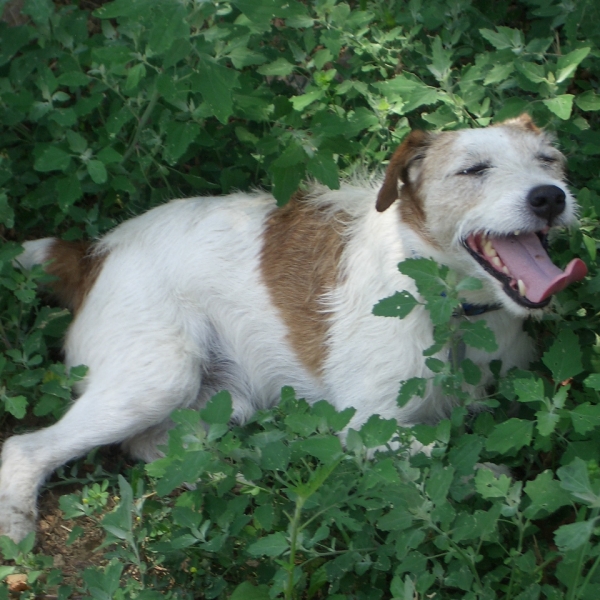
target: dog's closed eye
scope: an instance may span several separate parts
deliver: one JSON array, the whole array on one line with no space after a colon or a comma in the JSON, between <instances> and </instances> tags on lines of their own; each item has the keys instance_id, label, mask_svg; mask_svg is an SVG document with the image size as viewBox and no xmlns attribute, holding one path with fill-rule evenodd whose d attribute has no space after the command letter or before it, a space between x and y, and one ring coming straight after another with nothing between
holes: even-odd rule
<instances>
[{"instance_id":1,"label":"dog's closed eye","mask_svg":"<svg viewBox=\"0 0 600 600\"><path fill-rule=\"evenodd\" d=\"M482 175L492 167L489 163L477 163L477 164L459 171L456 175L477 176Z\"/></svg>"}]
</instances>

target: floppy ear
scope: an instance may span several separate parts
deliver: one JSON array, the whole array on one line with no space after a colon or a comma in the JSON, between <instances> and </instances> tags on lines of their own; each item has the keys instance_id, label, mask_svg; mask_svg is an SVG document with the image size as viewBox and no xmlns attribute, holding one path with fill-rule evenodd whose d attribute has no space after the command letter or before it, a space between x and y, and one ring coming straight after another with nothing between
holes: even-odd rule
<instances>
[{"instance_id":1,"label":"floppy ear","mask_svg":"<svg viewBox=\"0 0 600 600\"><path fill-rule=\"evenodd\" d=\"M401 180L404 185L409 185L408 172L411 162L417 159L423 158L426 150L431 140L432 134L420 130L416 130L411 132L395 152L392 157L387 168L383 184L378 194L376 205L377 211L382 212L389 208L398 197L398 180Z\"/></svg>"},{"instance_id":2,"label":"floppy ear","mask_svg":"<svg viewBox=\"0 0 600 600\"><path fill-rule=\"evenodd\" d=\"M504 125L520 127L528 131L536 133L542 133L542 130L536 126L531 116L527 113L522 113L520 116L500 122L498 125L502 126Z\"/></svg>"}]
</instances>

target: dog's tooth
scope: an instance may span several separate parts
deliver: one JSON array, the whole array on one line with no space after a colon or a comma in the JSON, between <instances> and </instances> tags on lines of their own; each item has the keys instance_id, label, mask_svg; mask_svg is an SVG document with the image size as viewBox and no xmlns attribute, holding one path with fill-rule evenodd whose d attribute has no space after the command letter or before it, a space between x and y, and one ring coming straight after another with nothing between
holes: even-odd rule
<instances>
[{"instance_id":1,"label":"dog's tooth","mask_svg":"<svg viewBox=\"0 0 600 600\"><path fill-rule=\"evenodd\" d=\"M483 246L483 250L486 256L490 257L494 257L498 255L492 244L491 240L487 239L484 245Z\"/></svg>"},{"instance_id":2,"label":"dog's tooth","mask_svg":"<svg viewBox=\"0 0 600 600\"><path fill-rule=\"evenodd\" d=\"M519 236L521 234L521 230L515 230L514 233L515 236Z\"/></svg>"},{"instance_id":3,"label":"dog's tooth","mask_svg":"<svg viewBox=\"0 0 600 600\"><path fill-rule=\"evenodd\" d=\"M507 275L510 275L510 273L507 266L505 264L502 268L502 272Z\"/></svg>"},{"instance_id":4,"label":"dog's tooth","mask_svg":"<svg viewBox=\"0 0 600 600\"><path fill-rule=\"evenodd\" d=\"M524 283L520 278L517 283L518 285L518 289L521 296L525 296L526 294L526 287Z\"/></svg>"},{"instance_id":5,"label":"dog's tooth","mask_svg":"<svg viewBox=\"0 0 600 600\"><path fill-rule=\"evenodd\" d=\"M494 256L491 260L492 264L499 269L500 269L504 266L501 260L498 256Z\"/></svg>"}]
</instances>

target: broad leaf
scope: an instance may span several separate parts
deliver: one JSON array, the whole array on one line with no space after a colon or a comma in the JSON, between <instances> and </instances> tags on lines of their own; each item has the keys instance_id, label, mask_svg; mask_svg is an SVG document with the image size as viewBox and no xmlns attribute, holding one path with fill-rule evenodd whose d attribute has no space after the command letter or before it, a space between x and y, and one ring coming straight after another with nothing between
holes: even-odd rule
<instances>
[{"instance_id":1,"label":"broad leaf","mask_svg":"<svg viewBox=\"0 0 600 600\"><path fill-rule=\"evenodd\" d=\"M519 449L530 444L531 442L533 430L533 422L514 418L507 421L496 426L489 436L486 442L486 450L494 452L505 453Z\"/></svg>"},{"instance_id":2,"label":"broad leaf","mask_svg":"<svg viewBox=\"0 0 600 600\"><path fill-rule=\"evenodd\" d=\"M565 329L561 331L551 347L543 356L542 361L549 368L556 383L562 382L578 374L583 370L582 359L582 355L578 337L573 331Z\"/></svg>"},{"instance_id":3,"label":"broad leaf","mask_svg":"<svg viewBox=\"0 0 600 600\"><path fill-rule=\"evenodd\" d=\"M373 308L373 314L377 316L405 318L419 303L410 292L404 291L400 292L397 292L392 296L379 301Z\"/></svg>"}]
</instances>

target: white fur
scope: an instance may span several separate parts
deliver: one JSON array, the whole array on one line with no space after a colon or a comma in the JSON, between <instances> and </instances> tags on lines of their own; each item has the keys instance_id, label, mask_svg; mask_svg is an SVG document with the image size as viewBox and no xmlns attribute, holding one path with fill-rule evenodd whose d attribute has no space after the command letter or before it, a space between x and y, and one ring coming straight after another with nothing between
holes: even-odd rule
<instances>
[{"instance_id":1,"label":"white fur","mask_svg":"<svg viewBox=\"0 0 600 600\"><path fill-rule=\"evenodd\" d=\"M568 202L561 224L574 221L573 202L557 170L548 169L535 158L540 151L556 153L545 136L515 128L500 127L441 135L432 145L425 160L411 168L411 177L422 177L428 233L443 249L431 247L421 233L400 220L397 204L380 214L375 209L378 186L362 183L346 184L338 191L315 188L313 203L352 215L340 267L339 283L323 300L330 326L323 376L308 372L290 344L285 324L274 305L260 273L260 253L266 218L274 208L273 199L267 193L236 194L223 198L201 198L174 201L120 225L100 241L99 252L108 251L102 270L70 329L65 344L67 365L87 364L89 372L78 392L80 396L60 422L43 430L10 438L4 445L0 475L0 532L18 540L35 528L37 488L53 469L101 444L123 442L135 457L150 461L157 456L156 445L165 442L170 412L179 407L201 406L217 391L228 388L234 400L234 418L242 423L257 409L276 404L282 386L290 385L311 403L325 397L339 410L352 406L357 410L350 427L358 428L375 412L405 425L435 421L447 414L452 402L433 386L424 399L414 399L402 410L396 403L400 382L415 376L430 377L421 352L432 343L432 329L427 312L419 306L404 320L372 316L373 304L401 289L417 294L414 281L398 272L397 263L410 256L429 256L457 270L461 276L474 275L484 280L483 290L466 294L467 301L481 303L501 302L504 308L483 316L495 333L499 349L491 355L469 348L466 355L484 370L491 359L502 358L504 368L527 365L533 354L532 342L522 331L523 320L530 312L506 297L500 285L471 258L459 242L461 237L474 231L494 230L506 233L529 226L534 219L527 210L525 195L536 184L554 184L565 190ZM27 242L19 262L26 267L45 261L51 240ZM475 157L495 162L494 171L484 180L454 176L458 169L468 167ZM438 358L447 359L447 349Z\"/></svg>"}]
</instances>

